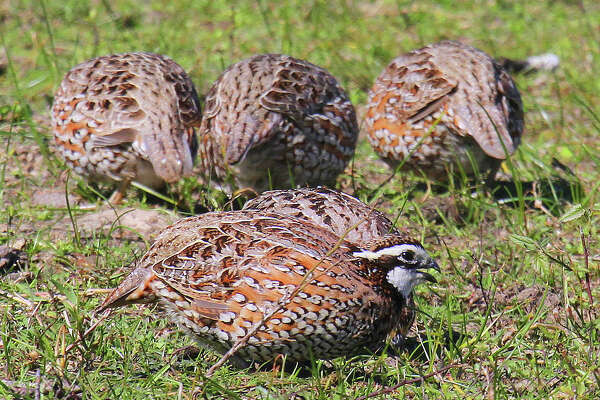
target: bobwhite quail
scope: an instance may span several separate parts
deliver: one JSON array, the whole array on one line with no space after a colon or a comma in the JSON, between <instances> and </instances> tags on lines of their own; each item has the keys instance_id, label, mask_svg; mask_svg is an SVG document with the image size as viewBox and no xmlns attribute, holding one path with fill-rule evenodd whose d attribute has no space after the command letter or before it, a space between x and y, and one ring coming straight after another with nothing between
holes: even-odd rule
<instances>
[{"instance_id":1,"label":"bobwhite quail","mask_svg":"<svg viewBox=\"0 0 600 400\"><path fill-rule=\"evenodd\" d=\"M104 56L92 59L76 66L67 73L55 96L52 111L52 122L56 148L68 166L77 173L95 181L119 182L119 187L110 199L119 203L130 181L135 181L153 188L158 188L166 182L172 182L191 174L197 147L194 126L198 126L201 118L199 102L194 85L182 67L166 56L140 52Z\"/></svg>"},{"instance_id":2,"label":"bobwhite quail","mask_svg":"<svg viewBox=\"0 0 600 400\"><path fill-rule=\"evenodd\" d=\"M434 180L445 181L450 173L464 172L468 176L474 176L478 170L483 177L493 178L502 161L516 149L520 142L523 129L523 110L520 95L511 77L496 61L480 50L455 41L444 41L407 53L393 60L377 79L369 94L366 123L370 143L378 154L393 168L403 165L401 169L419 171Z\"/></svg>"},{"instance_id":3,"label":"bobwhite quail","mask_svg":"<svg viewBox=\"0 0 600 400\"><path fill-rule=\"evenodd\" d=\"M298 186L332 185L353 155L358 135L358 127L354 108L348 97L335 78L325 70L305 61L278 54L266 54L254 56L230 66L214 83L207 94L199 136L199 150L204 182L215 182L224 189L230 191L233 187L254 189L259 192L273 188L287 188Z\"/></svg>"},{"instance_id":4,"label":"bobwhite quail","mask_svg":"<svg viewBox=\"0 0 600 400\"><path fill-rule=\"evenodd\" d=\"M249 201L244 205L243 209L248 210L252 209L278 213L293 216L300 219L307 220L313 224L324 227L345 240L359 244L365 244L391 233L398 233L389 219L374 208L343 192L322 187L315 188L301 188L297 189L268 191Z\"/></svg>"},{"instance_id":5,"label":"bobwhite quail","mask_svg":"<svg viewBox=\"0 0 600 400\"><path fill-rule=\"evenodd\" d=\"M368 246L359 246L343 240L328 230L291 216L257 211L235 211L231 212L214 212L181 220L162 231L147 253L137 262L136 268L105 300L99 310L134 303L158 302L170 318L201 344L222 353L226 352L268 314L276 312L237 353L233 363L244 366L247 361L268 361L281 354L292 360L327 359L358 352L361 348L376 349L388 338L394 339L408 330L414 320L415 312L412 291L415 286L425 281L436 281L425 269L440 269L418 242L400 235L388 235L375 240ZM304 279L307 284L298 290Z\"/></svg>"}]
</instances>

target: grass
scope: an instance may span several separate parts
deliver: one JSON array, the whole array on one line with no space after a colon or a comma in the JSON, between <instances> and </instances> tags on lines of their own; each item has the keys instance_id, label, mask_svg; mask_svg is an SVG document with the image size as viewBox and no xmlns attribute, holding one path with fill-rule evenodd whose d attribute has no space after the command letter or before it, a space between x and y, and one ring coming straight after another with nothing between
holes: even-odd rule
<instances>
[{"instance_id":1,"label":"grass","mask_svg":"<svg viewBox=\"0 0 600 400\"><path fill-rule=\"evenodd\" d=\"M0 3L0 149L0 210L0 243L25 251L25 267L0 268L0 398L74 398L268 398L341 399L380 394L376 398L600 398L600 292L599 199L600 79L600 5L593 1L566 2L456 1L295 1L266 2L188 1L176 2L8 0ZM347 90L362 117L368 88L384 66L400 53L443 38L460 38L494 55L515 58L551 51L561 56L561 65L557 72L516 76L526 110L526 131L522 145L506 167L516 177L541 182L534 194L514 192L515 201L500 205L489 195L455 184L448 192L426 196L420 189L418 178L401 173L384 183L391 172L380 164L364 138L360 140L352 170L338 180L341 188L366 200L374 199L398 226L410 229L443 266L438 284L417 289L418 316L407 351L396 357L376 355L313 363L312 368L290 371L239 371L226 364L209 381L203 375L219 358L213 352L185 350L191 341L147 307L131 307L115 313L84 338L83 333L96 321L91 312L106 295L98 289L114 287L152 238L153 228L132 228L121 220L98 229L85 226L98 212L81 206L86 203L102 204L103 194L72 177L69 182L70 210L64 205L66 174L49 145L49 105L64 72L80 61L106 53L142 50L168 54L188 70L201 94L227 65L258 52L284 52L327 68ZM188 179L165 194L180 204L179 212L226 207L227 198ZM115 210L111 221L131 208L153 211L166 218L173 206L132 190L125 208ZM573 177L552 167L553 157L571 169L582 187L556 185L555 174L573 182ZM439 375L433 372L454 365Z\"/></svg>"}]
</instances>

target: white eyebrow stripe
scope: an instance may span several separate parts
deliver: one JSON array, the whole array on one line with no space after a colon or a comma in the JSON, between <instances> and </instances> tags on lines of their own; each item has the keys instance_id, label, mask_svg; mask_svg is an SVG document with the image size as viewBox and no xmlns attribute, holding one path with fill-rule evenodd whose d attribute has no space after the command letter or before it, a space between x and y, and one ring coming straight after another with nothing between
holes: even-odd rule
<instances>
[{"instance_id":1,"label":"white eyebrow stripe","mask_svg":"<svg viewBox=\"0 0 600 400\"><path fill-rule=\"evenodd\" d=\"M384 248L375 252L367 250L359 252L355 252L352 254L356 257L363 258L371 260L377 259L382 256L399 256L405 251L411 250L418 254L419 249L416 245L410 244L402 244L390 247Z\"/></svg>"}]
</instances>

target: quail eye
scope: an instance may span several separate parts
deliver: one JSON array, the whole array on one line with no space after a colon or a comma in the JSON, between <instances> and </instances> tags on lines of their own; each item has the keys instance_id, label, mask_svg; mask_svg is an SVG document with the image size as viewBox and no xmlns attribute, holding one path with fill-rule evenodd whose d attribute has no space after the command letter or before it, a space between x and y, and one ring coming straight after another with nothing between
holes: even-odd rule
<instances>
[{"instance_id":1,"label":"quail eye","mask_svg":"<svg viewBox=\"0 0 600 400\"><path fill-rule=\"evenodd\" d=\"M410 251L406 251L401 253L401 257L404 261L408 262L412 262L413 261L415 256L414 252Z\"/></svg>"}]
</instances>

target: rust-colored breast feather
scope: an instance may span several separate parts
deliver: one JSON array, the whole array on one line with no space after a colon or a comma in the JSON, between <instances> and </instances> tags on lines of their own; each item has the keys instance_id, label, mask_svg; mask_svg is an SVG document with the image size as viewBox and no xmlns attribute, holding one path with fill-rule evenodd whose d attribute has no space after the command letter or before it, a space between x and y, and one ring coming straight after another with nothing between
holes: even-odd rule
<instances>
[{"instance_id":1,"label":"rust-colored breast feather","mask_svg":"<svg viewBox=\"0 0 600 400\"><path fill-rule=\"evenodd\" d=\"M279 54L265 54L255 56L232 65L218 78L207 94L200 136L200 152L205 174L219 181L231 175L238 186L252 187L260 191L273 187L290 187L292 182L298 185L332 184L353 155L358 133L358 128L354 108L343 89L327 71L305 61Z\"/></svg>"},{"instance_id":2,"label":"rust-colored breast feather","mask_svg":"<svg viewBox=\"0 0 600 400\"><path fill-rule=\"evenodd\" d=\"M193 127L199 125L201 115L198 98L193 84L183 69L168 57L150 53L126 53L99 57L77 65L66 74L56 94L52 110L53 130L57 149L70 167L80 174L98 180L121 181L137 180L151 186L159 186L162 181L171 182L191 173L196 147L196 141Z\"/></svg>"},{"instance_id":3,"label":"rust-colored breast feather","mask_svg":"<svg viewBox=\"0 0 600 400\"><path fill-rule=\"evenodd\" d=\"M477 163L480 170L496 170L501 160L512 154L519 144L523 129L523 113L520 95L511 77L496 61L480 50L458 42L444 41L411 52L394 59L377 79L369 94L366 122L369 139L375 151L393 166L406 159L405 169L418 170L433 178L440 179L447 175L448 165L457 164L467 173L473 173L473 162Z\"/></svg>"}]
</instances>

